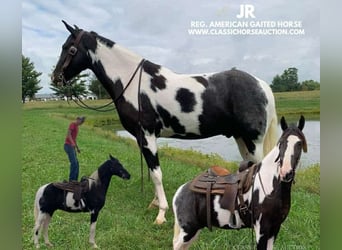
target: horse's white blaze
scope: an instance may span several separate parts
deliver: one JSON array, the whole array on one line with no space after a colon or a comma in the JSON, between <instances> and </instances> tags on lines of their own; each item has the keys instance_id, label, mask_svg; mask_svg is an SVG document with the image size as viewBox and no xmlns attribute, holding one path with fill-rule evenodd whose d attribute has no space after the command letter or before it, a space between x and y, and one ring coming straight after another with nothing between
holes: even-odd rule
<instances>
[{"instance_id":1,"label":"horse's white blaze","mask_svg":"<svg viewBox=\"0 0 342 250\"><path fill-rule=\"evenodd\" d=\"M296 136L292 135L290 135L287 139L287 148L284 155L283 162L282 166L280 170L280 174L281 178L283 178L289 173L292 171L291 160L292 157L290 156L294 155L294 144L301 140Z\"/></svg>"}]
</instances>

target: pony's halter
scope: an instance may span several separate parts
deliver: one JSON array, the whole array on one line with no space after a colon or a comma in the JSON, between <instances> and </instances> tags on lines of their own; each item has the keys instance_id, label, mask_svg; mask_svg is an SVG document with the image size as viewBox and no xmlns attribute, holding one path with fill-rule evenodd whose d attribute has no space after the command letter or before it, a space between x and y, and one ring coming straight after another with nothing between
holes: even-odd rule
<instances>
[{"instance_id":1,"label":"pony's halter","mask_svg":"<svg viewBox=\"0 0 342 250\"><path fill-rule=\"evenodd\" d=\"M81 30L78 34L75 40L73 46L72 44L68 50L68 53L66 58L62 66L61 71L59 76L60 80L64 83L67 83L64 76L64 71L69 65L72 59L76 54L78 50L78 48L77 48L80 42L81 38L85 32L86 31Z\"/></svg>"}]
</instances>

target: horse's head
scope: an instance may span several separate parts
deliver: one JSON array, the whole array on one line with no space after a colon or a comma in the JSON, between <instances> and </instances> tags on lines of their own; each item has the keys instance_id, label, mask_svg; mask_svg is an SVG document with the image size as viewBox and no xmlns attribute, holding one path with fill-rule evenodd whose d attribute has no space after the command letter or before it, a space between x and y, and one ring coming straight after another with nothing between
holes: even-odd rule
<instances>
[{"instance_id":1,"label":"horse's head","mask_svg":"<svg viewBox=\"0 0 342 250\"><path fill-rule=\"evenodd\" d=\"M119 160L115 158L111 155L109 155L110 161L110 170L109 170L112 175L116 175L126 180L130 179L130 175L129 173L122 165L119 161Z\"/></svg>"},{"instance_id":2,"label":"horse's head","mask_svg":"<svg viewBox=\"0 0 342 250\"><path fill-rule=\"evenodd\" d=\"M294 178L295 173L302 151L307 152L307 145L305 137L302 131L304 127L305 121L304 117L301 116L298 123L298 126L294 125L288 126L286 121L284 117L281 118L280 124L283 131L278 143L279 150L279 154L276 160L280 166L280 175L281 181L286 182L291 182Z\"/></svg>"},{"instance_id":3,"label":"horse's head","mask_svg":"<svg viewBox=\"0 0 342 250\"><path fill-rule=\"evenodd\" d=\"M51 77L53 84L64 85L66 82L74 77L84 70L91 67L91 60L88 55L88 50L96 50L96 38L89 32L84 31L76 26L76 24L74 28L69 25L64 21L63 22L70 33L71 33L63 45L59 60L56 65Z\"/></svg>"}]
</instances>

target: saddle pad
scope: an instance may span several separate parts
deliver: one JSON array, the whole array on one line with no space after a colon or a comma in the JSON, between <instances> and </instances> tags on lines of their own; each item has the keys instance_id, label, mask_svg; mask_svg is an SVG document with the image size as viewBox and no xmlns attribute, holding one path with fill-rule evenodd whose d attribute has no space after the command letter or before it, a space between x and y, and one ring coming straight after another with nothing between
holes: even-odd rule
<instances>
[{"instance_id":1,"label":"saddle pad","mask_svg":"<svg viewBox=\"0 0 342 250\"><path fill-rule=\"evenodd\" d=\"M89 188L88 179L85 179L80 182L75 181L65 182L58 182L52 183L56 188L70 192L74 193L74 196L75 200L79 200L80 199L82 194L88 192L89 190Z\"/></svg>"},{"instance_id":2,"label":"saddle pad","mask_svg":"<svg viewBox=\"0 0 342 250\"><path fill-rule=\"evenodd\" d=\"M239 180L239 176L235 174L231 174L224 176L219 176L209 175L208 172L205 172L196 177L190 184L190 189L195 192L202 193L206 193L207 191L208 185L211 185L211 193L216 194L223 194L228 185L229 186L237 184Z\"/></svg>"}]
</instances>

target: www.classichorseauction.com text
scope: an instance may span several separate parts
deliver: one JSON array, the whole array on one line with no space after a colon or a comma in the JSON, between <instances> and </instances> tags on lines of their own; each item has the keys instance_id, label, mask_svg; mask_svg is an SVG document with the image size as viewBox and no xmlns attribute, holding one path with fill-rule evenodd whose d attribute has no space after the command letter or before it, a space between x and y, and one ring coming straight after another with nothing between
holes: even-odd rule
<instances>
[{"instance_id":1,"label":"www.classichorseauction.com text","mask_svg":"<svg viewBox=\"0 0 342 250\"><path fill-rule=\"evenodd\" d=\"M190 21L190 27L188 30L188 35L305 35L305 31L303 27L302 21L237 21L208 21L198 20L196 21Z\"/></svg>"}]
</instances>

